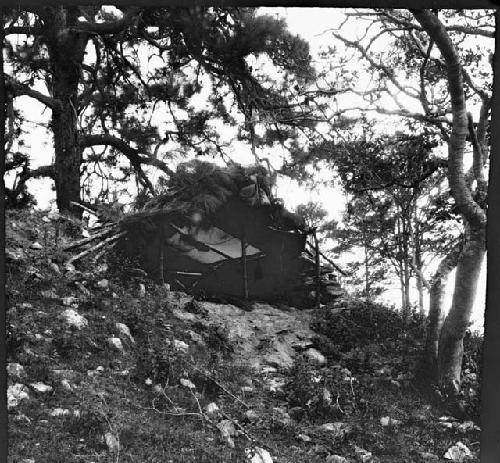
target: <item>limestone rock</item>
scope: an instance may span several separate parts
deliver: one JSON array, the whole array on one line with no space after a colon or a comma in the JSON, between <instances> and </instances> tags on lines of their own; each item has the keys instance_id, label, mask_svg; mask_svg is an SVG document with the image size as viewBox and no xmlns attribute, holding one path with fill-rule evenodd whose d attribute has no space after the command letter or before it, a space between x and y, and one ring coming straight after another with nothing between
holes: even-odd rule
<instances>
[{"instance_id":1,"label":"limestone rock","mask_svg":"<svg viewBox=\"0 0 500 463\"><path fill-rule=\"evenodd\" d=\"M23 250L15 250L7 248L5 250L5 257L7 262L16 263L16 264L21 262L24 261L25 257L22 251Z\"/></svg>"},{"instance_id":2,"label":"limestone rock","mask_svg":"<svg viewBox=\"0 0 500 463\"><path fill-rule=\"evenodd\" d=\"M352 432L352 427L348 424L341 422L330 422L322 424L317 429L324 432L328 432L332 437L334 439L343 439Z\"/></svg>"},{"instance_id":3,"label":"limestone rock","mask_svg":"<svg viewBox=\"0 0 500 463\"><path fill-rule=\"evenodd\" d=\"M236 434L236 430L234 425L231 420L222 420L217 424L217 428L220 430L221 436L227 443L229 447L234 448L235 446L233 438Z\"/></svg>"},{"instance_id":4,"label":"limestone rock","mask_svg":"<svg viewBox=\"0 0 500 463\"><path fill-rule=\"evenodd\" d=\"M181 310L177 309L174 309L172 313L174 317L182 321L189 322L193 322L197 320L197 318L195 314L189 312L185 312Z\"/></svg>"},{"instance_id":5,"label":"limestone rock","mask_svg":"<svg viewBox=\"0 0 500 463\"><path fill-rule=\"evenodd\" d=\"M428 452L420 452L419 455L423 461L427 463L428 462L439 461L439 457L436 455L432 453Z\"/></svg>"},{"instance_id":6,"label":"limestone rock","mask_svg":"<svg viewBox=\"0 0 500 463\"><path fill-rule=\"evenodd\" d=\"M70 297L66 297L62 298L62 304L65 306L71 306L71 305L76 303L78 300L77 298L73 296L68 296Z\"/></svg>"},{"instance_id":7,"label":"limestone rock","mask_svg":"<svg viewBox=\"0 0 500 463\"><path fill-rule=\"evenodd\" d=\"M50 414L51 417L60 417L73 415L69 409L58 408L56 408L52 410Z\"/></svg>"},{"instance_id":8,"label":"limestone rock","mask_svg":"<svg viewBox=\"0 0 500 463\"><path fill-rule=\"evenodd\" d=\"M66 379L62 379L60 384L63 389L69 392L71 392L74 390L74 386L72 386L70 382Z\"/></svg>"},{"instance_id":9,"label":"limestone rock","mask_svg":"<svg viewBox=\"0 0 500 463\"><path fill-rule=\"evenodd\" d=\"M7 368L7 375L10 377L20 378L24 376L25 376L25 371L23 366L18 363L8 363Z\"/></svg>"},{"instance_id":10,"label":"limestone rock","mask_svg":"<svg viewBox=\"0 0 500 463\"><path fill-rule=\"evenodd\" d=\"M325 463L348 463L348 461L345 457L338 455L328 455L325 461Z\"/></svg>"},{"instance_id":11,"label":"limestone rock","mask_svg":"<svg viewBox=\"0 0 500 463\"><path fill-rule=\"evenodd\" d=\"M131 343L135 344L135 341L131 334L129 327L123 323L118 322L114 325L118 331L119 335L121 335L127 338Z\"/></svg>"},{"instance_id":12,"label":"limestone rock","mask_svg":"<svg viewBox=\"0 0 500 463\"><path fill-rule=\"evenodd\" d=\"M44 393L46 392L50 392L54 389L52 387L41 382L37 382L35 383L30 383L31 388L32 388L38 392Z\"/></svg>"},{"instance_id":13,"label":"limestone rock","mask_svg":"<svg viewBox=\"0 0 500 463\"><path fill-rule=\"evenodd\" d=\"M311 362L316 363L316 364L321 366L326 364L328 362L327 361L324 355L322 354L317 350L313 348L310 348L306 350L304 354Z\"/></svg>"},{"instance_id":14,"label":"limestone rock","mask_svg":"<svg viewBox=\"0 0 500 463\"><path fill-rule=\"evenodd\" d=\"M245 412L245 417L248 421L253 422L257 421L260 417L260 416L256 410L250 409Z\"/></svg>"},{"instance_id":15,"label":"limestone rock","mask_svg":"<svg viewBox=\"0 0 500 463\"><path fill-rule=\"evenodd\" d=\"M205 344L205 342L202 336L199 334L192 330L188 330L187 333L190 337L193 342L199 345L204 346Z\"/></svg>"},{"instance_id":16,"label":"limestone rock","mask_svg":"<svg viewBox=\"0 0 500 463\"><path fill-rule=\"evenodd\" d=\"M394 419L389 416L385 416L380 419L380 423L383 427L387 427L396 426L401 424L401 421L396 419Z\"/></svg>"},{"instance_id":17,"label":"limestone rock","mask_svg":"<svg viewBox=\"0 0 500 463\"><path fill-rule=\"evenodd\" d=\"M472 431L480 431L480 427L476 425L473 421L465 421L457 426L457 430L462 433L466 433Z\"/></svg>"},{"instance_id":18,"label":"limestone rock","mask_svg":"<svg viewBox=\"0 0 500 463\"><path fill-rule=\"evenodd\" d=\"M66 263L64 266L64 268L66 271L67 272L72 273L76 272L76 269L74 265L70 263Z\"/></svg>"},{"instance_id":19,"label":"limestone rock","mask_svg":"<svg viewBox=\"0 0 500 463\"><path fill-rule=\"evenodd\" d=\"M454 445L448 448L447 452L444 455L444 459L449 460L453 462L459 463L463 462L472 457L472 453L471 452L466 445L459 441Z\"/></svg>"},{"instance_id":20,"label":"limestone rock","mask_svg":"<svg viewBox=\"0 0 500 463\"><path fill-rule=\"evenodd\" d=\"M48 299L56 300L60 298L59 297L56 293L54 289L49 289L51 290L45 290L40 292L40 294L43 298Z\"/></svg>"},{"instance_id":21,"label":"limestone rock","mask_svg":"<svg viewBox=\"0 0 500 463\"><path fill-rule=\"evenodd\" d=\"M61 271L59 267L55 262L51 262L49 265L49 268L57 275L61 275Z\"/></svg>"},{"instance_id":22,"label":"limestone rock","mask_svg":"<svg viewBox=\"0 0 500 463\"><path fill-rule=\"evenodd\" d=\"M187 353L189 349L189 345L182 341L180 340L176 340L176 338L173 342L174 349L181 352Z\"/></svg>"},{"instance_id":23,"label":"limestone rock","mask_svg":"<svg viewBox=\"0 0 500 463\"><path fill-rule=\"evenodd\" d=\"M144 284L142 283L140 283L138 289L138 297L143 298L146 296L146 289Z\"/></svg>"},{"instance_id":24,"label":"limestone rock","mask_svg":"<svg viewBox=\"0 0 500 463\"><path fill-rule=\"evenodd\" d=\"M120 447L119 442L119 441L116 436L112 433L111 432L107 432L104 436L105 441L108 448L110 452L114 453L118 452Z\"/></svg>"},{"instance_id":25,"label":"limestone rock","mask_svg":"<svg viewBox=\"0 0 500 463\"><path fill-rule=\"evenodd\" d=\"M378 458L374 457L371 452L369 452L366 450L362 448L355 445L354 448L357 460L361 463L374 463L379 461Z\"/></svg>"},{"instance_id":26,"label":"limestone rock","mask_svg":"<svg viewBox=\"0 0 500 463\"><path fill-rule=\"evenodd\" d=\"M106 279L102 279L97 282L97 287L101 289L107 289L109 286L109 281Z\"/></svg>"},{"instance_id":27,"label":"limestone rock","mask_svg":"<svg viewBox=\"0 0 500 463\"><path fill-rule=\"evenodd\" d=\"M123 345L121 339L116 337L111 337L106 339L109 346L119 351L123 351Z\"/></svg>"},{"instance_id":28,"label":"limestone rock","mask_svg":"<svg viewBox=\"0 0 500 463\"><path fill-rule=\"evenodd\" d=\"M189 389L195 389L196 387L190 380L185 378L181 378L179 382L184 386L188 388Z\"/></svg>"},{"instance_id":29,"label":"limestone rock","mask_svg":"<svg viewBox=\"0 0 500 463\"><path fill-rule=\"evenodd\" d=\"M8 387L7 392L7 404L9 409L18 406L21 401L24 400L29 399L29 395L27 389L25 385L20 383L17 383Z\"/></svg>"},{"instance_id":30,"label":"limestone rock","mask_svg":"<svg viewBox=\"0 0 500 463\"><path fill-rule=\"evenodd\" d=\"M249 463L273 463L273 459L268 451L259 447L255 447L251 449L245 449L246 458Z\"/></svg>"},{"instance_id":31,"label":"limestone rock","mask_svg":"<svg viewBox=\"0 0 500 463\"><path fill-rule=\"evenodd\" d=\"M218 405L214 402L210 402L205 408L205 413L210 417L217 415L220 409L219 409Z\"/></svg>"},{"instance_id":32,"label":"limestone rock","mask_svg":"<svg viewBox=\"0 0 500 463\"><path fill-rule=\"evenodd\" d=\"M68 326L79 330L84 328L88 326L88 320L77 312L76 310L72 309L66 309L61 315L61 317Z\"/></svg>"}]
</instances>

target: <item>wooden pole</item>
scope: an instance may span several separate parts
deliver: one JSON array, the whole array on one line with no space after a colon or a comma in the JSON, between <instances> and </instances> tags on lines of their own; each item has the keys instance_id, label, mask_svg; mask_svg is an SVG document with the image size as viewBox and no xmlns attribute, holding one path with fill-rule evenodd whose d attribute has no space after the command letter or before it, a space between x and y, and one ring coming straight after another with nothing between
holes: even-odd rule
<instances>
[{"instance_id":1,"label":"wooden pole","mask_svg":"<svg viewBox=\"0 0 500 463\"><path fill-rule=\"evenodd\" d=\"M317 236L316 230L314 230L313 235L315 251L315 257L316 279L316 308L320 309L321 293L321 279L320 256L319 244Z\"/></svg>"},{"instance_id":2,"label":"wooden pole","mask_svg":"<svg viewBox=\"0 0 500 463\"><path fill-rule=\"evenodd\" d=\"M162 285L165 283L164 276L164 248L165 250L164 241L165 241L164 236L164 225L163 220L160 224L159 248L159 272L160 282Z\"/></svg>"},{"instance_id":3,"label":"wooden pole","mask_svg":"<svg viewBox=\"0 0 500 463\"><path fill-rule=\"evenodd\" d=\"M242 265L242 276L243 292L243 296L245 300L248 299L248 286L247 269L246 246L245 231L242 227L241 242Z\"/></svg>"}]
</instances>

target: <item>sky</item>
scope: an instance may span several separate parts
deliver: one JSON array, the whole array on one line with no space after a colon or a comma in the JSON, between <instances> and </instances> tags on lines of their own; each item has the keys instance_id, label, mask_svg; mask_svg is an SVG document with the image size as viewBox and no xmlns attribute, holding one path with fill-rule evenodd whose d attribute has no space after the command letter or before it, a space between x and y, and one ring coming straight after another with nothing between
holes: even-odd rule
<instances>
[{"instance_id":1,"label":"sky","mask_svg":"<svg viewBox=\"0 0 500 463\"><path fill-rule=\"evenodd\" d=\"M260 8L261 12L275 16L285 17L289 30L301 36L309 42L311 53L314 59L319 61L318 52L329 43L329 35L327 30L338 26L342 20L341 9L325 8ZM319 202L328 212L328 219L340 219L345 207L346 200L341 190L335 186L318 188L310 190L287 178L279 177L277 185L277 195L284 199L286 207L293 210L300 204L310 201ZM27 97L21 97L18 102L28 117L33 122L30 126L30 135L27 148L32 158L32 168L49 162L47 155L52 149L52 140L48 138L44 129L37 123L49 120L49 111L40 104ZM54 208L54 194L49 182L41 180L31 180L29 186L34 193L41 209ZM486 270L484 265L473 316L475 328L481 329L484 309L485 283ZM233 151L232 156L236 162L248 164L253 162L253 157L248 146L242 143ZM384 294L385 302L398 304L400 300L399 289L395 287ZM354 28L342 31L351 39L356 39L360 31ZM453 275L449 282L447 306L451 303L453 280ZM320 173L323 180L328 179L331 174L325 171ZM273 154L270 152L270 159L273 164ZM275 153L278 158L282 155ZM358 66L354 61L353 66Z\"/></svg>"}]
</instances>

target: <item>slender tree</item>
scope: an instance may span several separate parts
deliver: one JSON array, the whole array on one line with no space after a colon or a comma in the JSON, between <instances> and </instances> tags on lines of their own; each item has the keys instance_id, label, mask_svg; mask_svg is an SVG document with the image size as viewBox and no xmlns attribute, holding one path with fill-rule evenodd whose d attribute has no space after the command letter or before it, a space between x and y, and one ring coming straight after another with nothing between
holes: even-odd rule
<instances>
[{"instance_id":1,"label":"slender tree","mask_svg":"<svg viewBox=\"0 0 500 463\"><path fill-rule=\"evenodd\" d=\"M471 10L381 10L360 10L346 14L367 22L366 34L360 40L354 41L343 34L342 28L331 33L343 46L356 52L367 65L366 70L372 77L372 86L361 93L352 88L344 88L331 83L329 91L348 92L358 98L357 103L340 108L337 113L344 116L362 109L390 116L413 120L437 129L448 148L448 183L456 210L462 217L464 241L459 253L452 306L440 330L438 353L438 381L454 392L459 390L464 335L468 325L476 292L477 280L485 252L486 198L486 182L484 171L488 159L489 129L492 71L488 58L488 44L482 45L486 52L477 52L470 38L481 37L485 43L494 36L493 11ZM439 315L443 313L440 303L448 268L454 264L456 250L452 250L433 280L434 298L431 304ZM466 171L464 159L466 147L470 147L473 157L472 167ZM376 51L376 43L383 37L388 38L390 45ZM476 117L469 111L476 107ZM348 19L343 27L348 27ZM433 320L442 319L440 315Z\"/></svg>"}]
</instances>

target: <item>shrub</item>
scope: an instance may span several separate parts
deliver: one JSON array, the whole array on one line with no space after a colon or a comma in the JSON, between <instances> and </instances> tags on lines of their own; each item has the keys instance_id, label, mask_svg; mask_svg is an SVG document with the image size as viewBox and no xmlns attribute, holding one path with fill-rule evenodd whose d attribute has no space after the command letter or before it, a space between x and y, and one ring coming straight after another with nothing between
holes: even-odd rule
<instances>
[{"instance_id":1,"label":"shrub","mask_svg":"<svg viewBox=\"0 0 500 463\"><path fill-rule=\"evenodd\" d=\"M412 314L407 321L403 315L392 308L377 303L361 301L354 301L349 304L348 310L339 313L333 310L319 311L313 324L313 329L320 334L328 337L338 345L342 351L349 351L356 347L360 347L376 342L406 338L422 339L425 332L425 325L424 318L418 314Z\"/></svg>"}]
</instances>

